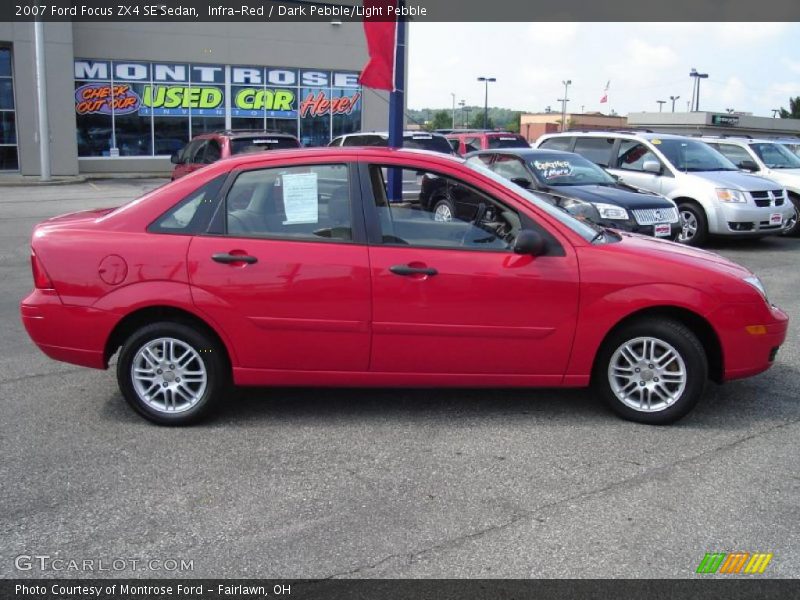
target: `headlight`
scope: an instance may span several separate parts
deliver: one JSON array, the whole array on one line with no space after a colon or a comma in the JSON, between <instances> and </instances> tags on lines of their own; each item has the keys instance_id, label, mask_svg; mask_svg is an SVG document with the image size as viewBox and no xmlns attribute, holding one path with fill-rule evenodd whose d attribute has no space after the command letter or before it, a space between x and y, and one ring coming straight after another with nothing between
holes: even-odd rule
<instances>
[{"instance_id":1,"label":"headlight","mask_svg":"<svg viewBox=\"0 0 800 600\"><path fill-rule=\"evenodd\" d=\"M599 218L597 210L593 204L572 198L563 198L557 201L557 205L562 208L575 217L582 220L586 220L594 222Z\"/></svg>"},{"instance_id":2,"label":"headlight","mask_svg":"<svg viewBox=\"0 0 800 600\"><path fill-rule=\"evenodd\" d=\"M723 202L738 203L746 203L747 199L744 193L738 190L729 189L717 188L716 193L718 200Z\"/></svg>"},{"instance_id":3,"label":"headlight","mask_svg":"<svg viewBox=\"0 0 800 600\"><path fill-rule=\"evenodd\" d=\"M629 218L628 212L620 206L602 203L595 203L594 205L602 219L617 220L628 220Z\"/></svg>"},{"instance_id":4,"label":"headlight","mask_svg":"<svg viewBox=\"0 0 800 600\"><path fill-rule=\"evenodd\" d=\"M766 290L763 284L759 278L755 276L745 277L744 281L759 291L764 298L767 303L769 303L767 296Z\"/></svg>"}]
</instances>

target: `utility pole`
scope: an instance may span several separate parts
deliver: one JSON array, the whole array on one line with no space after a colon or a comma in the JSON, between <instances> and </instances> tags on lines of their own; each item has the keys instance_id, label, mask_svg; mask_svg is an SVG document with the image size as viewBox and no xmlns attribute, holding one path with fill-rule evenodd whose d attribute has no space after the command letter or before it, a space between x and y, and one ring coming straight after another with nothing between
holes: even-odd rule
<instances>
[{"instance_id":1,"label":"utility pole","mask_svg":"<svg viewBox=\"0 0 800 600\"><path fill-rule=\"evenodd\" d=\"M488 129L488 84L491 82L495 82L496 78L492 77L488 77L480 76L477 80L485 83L485 99L483 127L484 129Z\"/></svg>"},{"instance_id":2,"label":"utility pole","mask_svg":"<svg viewBox=\"0 0 800 600\"><path fill-rule=\"evenodd\" d=\"M569 80L562 80L562 84L563 84L565 88L564 97L558 100L562 103L562 109L561 130L562 132L566 131L566 107L569 100L568 95L568 89L572 82L573 81Z\"/></svg>"},{"instance_id":3,"label":"utility pole","mask_svg":"<svg viewBox=\"0 0 800 600\"><path fill-rule=\"evenodd\" d=\"M461 121L462 127L464 127L464 114L465 100L463 99L459 102Z\"/></svg>"},{"instance_id":4,"label":"utility pole","mask_svg":"<svg viewBox=\"0 0 800 600\"><path fill-rule=\"evenodd\" d=\"M678 95L676 96L670 96L670 99L672 103L672 111L674 114L675 110L675 102L681 97Z\"/></svg>"},{"instance_id":5,"label":"utility pole","mask_svg":"<svg viewBox=\"0 0 800 600\"><path fill-rule=\"evenodd\" d=\"M456 119L455 115L456 113L456 104L455 97L456 97L455 93L451 92L452 100L452 126L451 124L452 129L455 129L455 125Z\"/></svg>"},{"instance_id":6,"label":"utility pole","mask_svg":"<svg viewBox=\"0 0 800 600\"><path fill-rule=\"evenodd\" d=\"M656 101L659 106L659 112L662 112L663 110L663 105L667 102L663 100L658 100Z\"/></svg>"}]
</instances>

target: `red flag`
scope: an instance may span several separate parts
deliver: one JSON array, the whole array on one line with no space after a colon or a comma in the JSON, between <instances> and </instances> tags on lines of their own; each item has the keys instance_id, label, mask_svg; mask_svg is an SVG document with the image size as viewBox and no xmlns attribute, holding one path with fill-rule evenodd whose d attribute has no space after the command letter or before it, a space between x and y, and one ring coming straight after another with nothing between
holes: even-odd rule
<instances>
[{"instance_id":1,"label":"red flag","mask_svg":"<svg viewBox=\"0 0 800 600\"><path fill-rule=\"evenodd\" d=\"M600 103L607 103L608 101L608 93L610 86L610 79L605 87L603 95L600 100Z\"/></svg>"},{"instance_id":2,"label":"red flag","mask_svg":"<svg viewBox=\"0 0 800 600\"><path fill-rule=\"evenodd\" d=\"M365 87L394 91L395 60L396 32L396 19L388 20L388 7L396 4L391 0L364 0L364 8L374 8L373 17L365 19L363 25L366 37L369 59L358 79Z\"/></svg>"},{"instance_id":3,"label":"red flag","mask_svg":"<svg viewBox=\"0 0 800 600\"><path fill-rule=\"evenodd\" d=\"M599 102L602 103L606 103L608 100L608 96L606 92L601 98Z\"/></svg>"}]
</instances>

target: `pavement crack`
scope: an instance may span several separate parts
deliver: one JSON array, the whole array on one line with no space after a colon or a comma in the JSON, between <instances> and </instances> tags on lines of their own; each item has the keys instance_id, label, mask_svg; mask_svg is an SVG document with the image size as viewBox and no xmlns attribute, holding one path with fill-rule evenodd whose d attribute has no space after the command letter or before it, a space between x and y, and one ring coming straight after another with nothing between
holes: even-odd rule
<instances>
[{"instance_id":1,"label":"pavement crack","mask_svg":"<svg viewBox=\"0 0 800 600\"><path fill-rule=\"evenodd\" d=\"M643 472L599 488L592 489L523 511L506 520L484 528L447 539L416 551L390 554L375 562L348 570L331 574L323 579L327 580L357 575L375 569L392 560L405 558L406 565L410 565L421 556L444 548L456 546L466 541L478 539L489 534L509 528L524 520L534 520L541 524L545 520L539 516L541 513L569 502L574 502L601 495L608 492L639 484L659 476L677 467L685 465L721 451L727 451L769 433L800 423L800 419L786 421L694 455L663 465L651 467Z\"/></svg>"}]
</instances>

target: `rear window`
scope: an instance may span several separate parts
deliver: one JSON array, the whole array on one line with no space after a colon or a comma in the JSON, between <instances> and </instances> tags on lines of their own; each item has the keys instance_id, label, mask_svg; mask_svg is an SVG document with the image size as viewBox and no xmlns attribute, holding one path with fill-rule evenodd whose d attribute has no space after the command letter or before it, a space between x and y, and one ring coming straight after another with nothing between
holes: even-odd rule
<instances>
[{"instance_id":1,"label":"rear window","mask_svg":"<svg viewBox=\"0 0 800 600\"><path fill-rule=\"evenodd\" d=\"M445 137L438 136L405 136L403 143L405 148L426 150L448 154L452 154L452 147Z\"/></svg>"},{"instance_id":2,"label":"rear window","mask_svg":"<svg viewBox=\"0 0 800 600\"><path fill-rule=\"evenodd\" d=\"M526 140L521 135L509 135L487 136L487 145L489 149L504 148L518 148L522 147L529 148L530 146Z\"/></svg>"},{"instance_id":3,"label":"rear window","mask_svg":"<svg viewBox=\"0 0 800 600\"><path fill-rule=\"evenodd\" d=\"M297 140L290 137L265 134L258 136L242 138L235 138L231 140L231 154L236 154L265 151L270 150L296 148L300 146Z\"/></svg>"},{"instance_id":4,"label":"rear window","mask_svg":"<svg viewBox=\"0 0 800 600\"><path fill-rule=\"evenodd\" d=\"M148 227L148 233L168 233L190 235L205 231L207 227L216 204L215 200L227 177L227 174L223 174L208 182L189 194L166 212Z\"/></svg>"}]
</instances>

